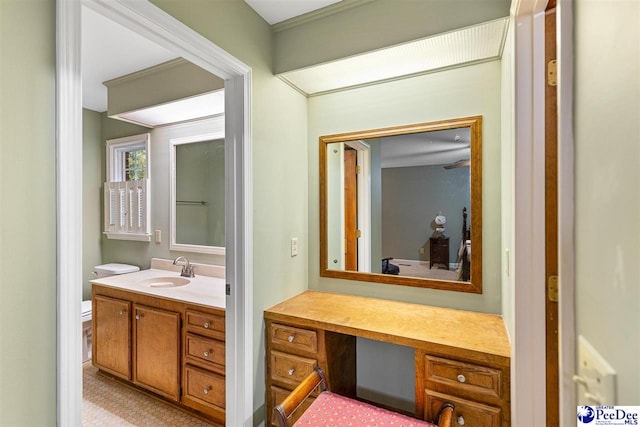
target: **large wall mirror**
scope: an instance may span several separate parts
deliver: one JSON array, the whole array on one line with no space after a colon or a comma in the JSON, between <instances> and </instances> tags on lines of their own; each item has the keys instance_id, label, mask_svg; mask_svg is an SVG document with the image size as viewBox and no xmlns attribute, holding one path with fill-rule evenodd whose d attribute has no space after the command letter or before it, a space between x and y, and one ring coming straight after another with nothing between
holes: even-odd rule
<instances>
[{"instance_id":1,"label":"large wall mirror","mask_svg":"<svg viewBox=\"0 0 640 427\"><path fill-rule=\"evenodd\" d=\"M320 137L320 276L327 277L476 293L482 292L482 116L476 116L442 121L324 136Z\"/></svg>"},{"instance_id":2,"label":"large wall mirror","mask_svg":"<svg viewBox=\"0 0 640 427\"><path fill-rule=\"evenodd\" d=\"M171 236L170 249L174 250L225 255L225 173L224 136L216 133L170 140L171 187L170 194L171 220Z\"/></svg>"}]
</instances>

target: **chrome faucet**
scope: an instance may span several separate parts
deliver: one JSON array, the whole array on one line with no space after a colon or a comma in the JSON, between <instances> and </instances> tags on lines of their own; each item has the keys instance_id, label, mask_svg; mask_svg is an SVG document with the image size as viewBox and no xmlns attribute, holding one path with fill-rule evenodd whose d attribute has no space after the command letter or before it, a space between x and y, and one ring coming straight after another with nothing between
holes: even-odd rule
<instances>
[{"instance_id":1,"label":"chrome faucet","mask_svg":"<svg viewBox=\"0 0 640 427\"><path fill-rule=\"evenodd\" d=\"M195 277L195 275L193 270L193 266L192 266L187 258L183 256L178 256L178 257L174 259L173 264L176 265L181 265L182 267L181 273L180 275L184 277Z\"/></svg>"}]
</instances>

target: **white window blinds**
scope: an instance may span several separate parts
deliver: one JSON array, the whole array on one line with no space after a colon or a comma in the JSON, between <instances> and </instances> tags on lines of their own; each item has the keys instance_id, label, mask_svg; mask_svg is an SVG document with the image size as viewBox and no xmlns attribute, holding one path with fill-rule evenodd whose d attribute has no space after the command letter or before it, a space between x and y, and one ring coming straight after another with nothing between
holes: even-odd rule
<instances>
[{"instance_id":1,"label":"white window blinds","mask_svg":"<svg viewBox=\"0 0 640 427\"><path fill-rule=\"evenodd\" d=\"M150 240L149 222L148 191L149 183L147 179L135 181L109 182L104 183L104 210L105 214L104 225L105 234L110 238L126 239L133 240Z\"/></svg>"}]
</instances>

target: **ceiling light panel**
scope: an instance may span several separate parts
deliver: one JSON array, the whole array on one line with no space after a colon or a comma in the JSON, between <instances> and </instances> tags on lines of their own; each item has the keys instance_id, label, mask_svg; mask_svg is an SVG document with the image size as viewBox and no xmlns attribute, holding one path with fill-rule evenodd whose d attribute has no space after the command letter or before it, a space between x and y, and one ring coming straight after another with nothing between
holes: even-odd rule
<instances>
[{"instance_id":1,"label":"ceiling light panel","mask_svg":"<svg viewBox=\"0 0 640 427\"><path fill-rule=\"evenodd\" d=\"M150 127L154 127L169 124L183 122L212 116L224 113L224 90L220 90L205 94L142 109L118 114L114 117L127 121Z\"/></svg>"},{"instance_id":2,"label":"ceiling light panel","mask_svg":"<svg viewBox=\"0 0 640 427\"><path fill-rule=\"evenodd\" d=\"M508 18L500 19L423 39L335 61L281 74L280 77L307 94L311 95L403 77L466 64L496 59L501 56Z\"/></svg>"}]
</instances>

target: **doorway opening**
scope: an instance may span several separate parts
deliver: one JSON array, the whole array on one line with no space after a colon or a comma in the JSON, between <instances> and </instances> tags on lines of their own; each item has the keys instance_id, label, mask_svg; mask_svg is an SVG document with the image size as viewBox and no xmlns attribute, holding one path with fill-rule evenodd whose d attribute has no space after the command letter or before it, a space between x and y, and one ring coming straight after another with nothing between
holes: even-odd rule
<instances>
[{"instance_id":1,"label":"doorway opening","mask_svg":"<svg viewBox=\"0 0 640 427\"><path fill-rule=\"evenodd\" d=\"M227 424L232 425L252 425L252 335L251 331L252 315L250 300L252 289L252 246L250 186L250 101L251 69L241 62L151 3L132 0L109 1L97 0L58 0L56 33L57 51L56 77L57 207L57 425L81 425L82 382L80 308L82 297L82 194L74 189L81 179L82 150L81 55L81 7L85 6L162 46L209 72L225 80L225 122L226 242L226 278L230 291L226 299L226 382Z\"/></svg>"}]
</instances>

